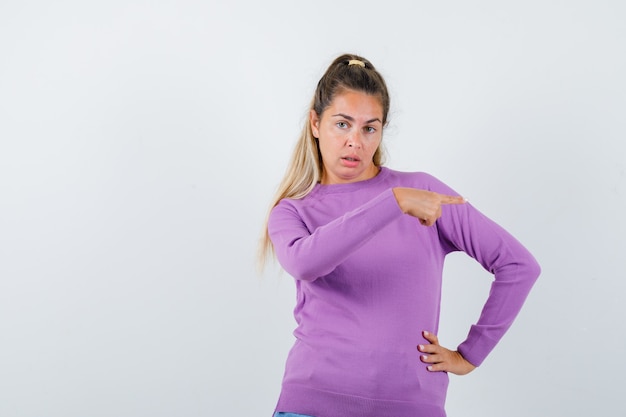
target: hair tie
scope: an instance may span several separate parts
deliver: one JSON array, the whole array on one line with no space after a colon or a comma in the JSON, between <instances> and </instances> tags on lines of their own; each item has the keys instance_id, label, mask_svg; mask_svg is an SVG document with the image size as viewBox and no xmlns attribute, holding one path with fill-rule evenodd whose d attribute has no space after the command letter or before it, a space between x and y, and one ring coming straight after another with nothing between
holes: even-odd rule
<instances>
[{"instance_id":1,"label":"hair tie","mask_svg":"<svg viewBox=\"0 0 626 417\"><path fill-rule=\"evenodd\" d=\"M348 66L353 65L358 65L364 68L366 67L365 63L362 61L357 59L353 59L348 61Z\"/></svg>"}]
</instances>

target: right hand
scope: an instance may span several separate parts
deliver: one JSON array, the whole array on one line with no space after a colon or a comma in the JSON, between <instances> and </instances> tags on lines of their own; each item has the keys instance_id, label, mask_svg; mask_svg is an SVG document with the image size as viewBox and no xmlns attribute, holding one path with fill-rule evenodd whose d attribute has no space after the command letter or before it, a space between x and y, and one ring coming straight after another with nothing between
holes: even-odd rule
<instances>
[{"instance_id":1,"label":"right hand","mask_svg":"<svg viewBox=\"0 0 626 417\"><path fill-rule=\"evenodd\" d=\"M463 204L467 201L461 196L449 196L430 191L411 188L395 187L393 191L398 204L403 212L417 218L422 225L429 226L433 225L441 215L441 206L447 204Z\"/></svg>"}]
</instances>

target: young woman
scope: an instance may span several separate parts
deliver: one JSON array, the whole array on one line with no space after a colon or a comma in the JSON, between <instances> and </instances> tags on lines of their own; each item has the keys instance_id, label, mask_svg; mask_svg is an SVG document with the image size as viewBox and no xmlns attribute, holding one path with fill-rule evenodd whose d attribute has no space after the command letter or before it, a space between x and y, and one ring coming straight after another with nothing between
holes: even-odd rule
<instances>
[{"instance_id":1,"label":"young woman","mask_svg":"<svg viewBox=\"0 0 626 417\"><path fill-rule=\"evenodd\" d=\"M390 100L384 80L369 61L356 55L341 55L330 66L317 85L307 121L270 212L262 245L263 255L273 251L284 269L295 278L297 293L295 343L288 355L281 393L275 412L276 416L302 415L316 417L445 417L444 405L448 383L448 371L463 376L479 366L511 325L541 270L533 257L517 240L433 176L419 172L398 172L382 166L382 134L387 121ZM444 257L452 251L465 251L496 277L479 319L471 328L466 339L454 351L440 345L437 338Z\"/></svg>"}]
</instances>

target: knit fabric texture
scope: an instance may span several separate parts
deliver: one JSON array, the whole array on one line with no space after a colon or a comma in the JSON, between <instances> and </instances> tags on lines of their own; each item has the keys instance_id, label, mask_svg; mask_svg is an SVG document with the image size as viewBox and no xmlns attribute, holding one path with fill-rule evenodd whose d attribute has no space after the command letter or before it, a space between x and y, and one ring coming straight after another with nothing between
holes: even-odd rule
<instances>
[{"instance_id":1,"label":"knit fabric texture","mask_svg":"<svg viewBox=\"0 0 626 417\"><path fill-rule=\"evenodd\" d=\"M531 254L511 235L468 203L442 206L442 216L430 227L421 225L416 218L402 212L392 191L393 187L411 187L451 195L459 194L430 174L401 172L382 167L378 175L368 180L348 184L318 185L303 199L283 199L271 210L268 227L277 258L284 269L295 279L297 295L294 313L297 326L294 332L296 340L288 355L281 393L275 410L321 417L443 417L448 381L447 373L427 371L416 345L428 343L422 336L422 330L438 333L444 259L449 252L464 251L495 276L481 314L458 349L468 361L478 367L506 332L520 310L540 271L539 265Z\"/></svg>"}]
</instances>

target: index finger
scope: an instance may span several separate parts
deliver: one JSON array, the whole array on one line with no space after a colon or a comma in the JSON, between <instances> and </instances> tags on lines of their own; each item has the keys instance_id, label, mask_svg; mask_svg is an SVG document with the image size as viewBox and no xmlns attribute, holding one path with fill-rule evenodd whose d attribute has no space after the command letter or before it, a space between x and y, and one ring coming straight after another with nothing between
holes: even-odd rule
<instances>
[{"instance_id":1,"label":"index finger","mask_svg":"<svg viewBox=\"0 0 626 417\"><path fill-rule=\"evenodd\" d=\"M439 195L441 196L440 203L443 204L463 204L467 202L467 201L464 197L460 196Z\"/></svg>"}]
</instances>

